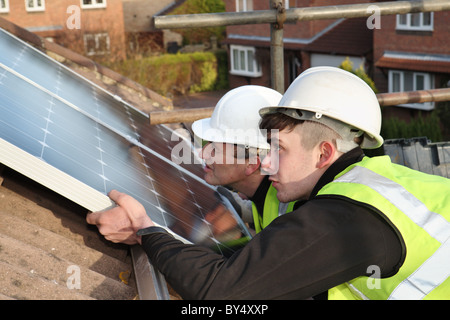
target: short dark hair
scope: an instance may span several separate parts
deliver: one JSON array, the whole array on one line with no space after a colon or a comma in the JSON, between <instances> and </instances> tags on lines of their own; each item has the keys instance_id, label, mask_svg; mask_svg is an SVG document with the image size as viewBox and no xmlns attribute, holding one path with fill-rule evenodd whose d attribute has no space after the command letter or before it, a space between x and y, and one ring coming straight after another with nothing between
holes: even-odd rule
<instances>
[{"instance_id":1,"label":"short dark hair","mask_svg":"<svg viewBox=\"0 0 450 320\"><path fill-rule=\"evenodd\" d=\"M336 140L341 138L338 133L324 124L313 121L297 119L281 113L278 112L264 115L260 123L260 128L265 130L267 133L267 139L271 141L271 136L270 132L274 129L280 131L285 130L292 131L296 126L300 126L303 133L300 138L302 146L308 150L311 150L320 143L327 140L332 142L336 147Z\"/></svg>"},{"instance_id":2,"label":"short dark hair","mask_svg":"<svg viewBox=\"0 0 450 320\"><path fill-rule=\"evenodd\" d=\"M292 131L298 124L302 124L305 120L300 120L293 118L281 113L270 113L264 115L261 120L259 125L261 130L264 130L268 132L268 136L270 134L270 130L275 129L280 131L286 129Z\"/></svg>"},{"instance_id":3,"label":"short dark hair","mask_svg":"<svg viewBox=\"0 0 450 320\"><path fill-rule=\"evenodd\" d=\"M291 132L297 125L305 126L304 136L300 138L303 146L308 149L312 149L316 145L325 140L331 140L336 146L336 139L343 139L336 131L321 123L313 121L296 119L285 114L277 112L273 113L270 113L263 115L260 123L260 129L267 132L267 138L270 142L271 137L270 134L271 130L275 129L281 131L286 129ZM364 135L354 138L354 142L358 145L361 145L363 141Z\"/></svg>"}]
</instances>

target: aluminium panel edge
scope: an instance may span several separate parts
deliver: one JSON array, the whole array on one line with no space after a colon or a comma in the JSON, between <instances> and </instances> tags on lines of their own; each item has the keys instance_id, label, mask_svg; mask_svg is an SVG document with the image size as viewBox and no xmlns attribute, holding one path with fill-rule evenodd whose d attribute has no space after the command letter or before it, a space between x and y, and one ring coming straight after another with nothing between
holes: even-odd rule
<instances>
[{"instance_id":1,"label":"aluminium panel edge","mask_svg":"<svg viewBox=\"0 0 450 320\"><path fill-rule=\"evenodd\" d=\"M0 163L14 170L52 190L91 211L101 211L115 206L108 196L90 187L69 175L52 166L10 143L0 138ZM145 253L137 247L131 247L133 267L135 271L136 284L139 296L141 300L158 299L169 299L167 286L163 277L150 263ZM181 240L188 241L177 236ZM175 236L170 230L167 230Z\"/></svg>"}]
</instances>

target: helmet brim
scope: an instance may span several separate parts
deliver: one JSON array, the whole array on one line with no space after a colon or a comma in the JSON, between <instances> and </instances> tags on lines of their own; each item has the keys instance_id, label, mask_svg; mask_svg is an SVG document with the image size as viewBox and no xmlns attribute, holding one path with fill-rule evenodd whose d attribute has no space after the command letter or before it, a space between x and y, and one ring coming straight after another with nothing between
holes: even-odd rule
<instances>
[{"instance_id":1,"label":"helmet brim","mask_svg":"<svg viewBox=\"0 0 450 320\"><path fill-rule=\"evenodd\" d=\"M361 145L361 149L375 149L383 145L384 141L381 135L377 134L369 134L365 128L354 127L364 132L364 139ZM265 115L270 114L277 113L280 108L289 108L307 111L312 112L317 111L313 108L309 109L307 108L301 109L285 106L271 106L260 109L259 113L262 118ZM337 117L332 117L324 113L323 115L338 121L343 121L340 119L335 118Z\"/></svg>"},{"instance_id":2,"label":"helmet brim","mask_svg":"<svg viewBox=\"0 0 450 320\"><path fill-rule=\"evenodd\" d=\"M270 145L263 136L262 134L255 132L257 130L259 133L259 128L237 129L232 128L226 129L223 128L219 129L211 125L211 118L207 118L205 119L197 120L192 125L192 130L196 136L205 141L243 145L243 146L261 149L270 149Z\"/></svg>"}]
</instances>

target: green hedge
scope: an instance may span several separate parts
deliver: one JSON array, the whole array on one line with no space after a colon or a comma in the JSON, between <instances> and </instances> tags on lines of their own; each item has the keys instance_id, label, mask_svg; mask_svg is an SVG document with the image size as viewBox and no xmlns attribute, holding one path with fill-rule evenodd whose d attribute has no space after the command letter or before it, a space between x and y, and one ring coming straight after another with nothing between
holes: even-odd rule
<instances>
[{"instance_id":1,"label":"green hedge","mask_svg":"<svg viewBox=\"0 0 450 320\"><path fill-rule=\"evenodd\" d=\"M426 136L430 140L434 142L438 142L442 141L443 137L441 130L441 124L440 119L436 113L437 112L432 112L427 116L423 116L420 112L418 117L411 119L409 123L394 117L385 119L383 119L381 131L381 135L386 139L408 138Z\"/></svg>"},{"instance_id":2,"label":"green hedge","mask_svg":"<svg viewBox=\"0 0 450 320\"><path fill-rule=\"evenodd\" d=\"M162 95L167 96L196 92L209 91L228 88L228 84L226 51L221 50L216 52L203 52L187 53L167 54L151 57L147 57L135 60L129 59L124 61L112 63L109 67L121 74Z\"/></svg>"}]
</instances>

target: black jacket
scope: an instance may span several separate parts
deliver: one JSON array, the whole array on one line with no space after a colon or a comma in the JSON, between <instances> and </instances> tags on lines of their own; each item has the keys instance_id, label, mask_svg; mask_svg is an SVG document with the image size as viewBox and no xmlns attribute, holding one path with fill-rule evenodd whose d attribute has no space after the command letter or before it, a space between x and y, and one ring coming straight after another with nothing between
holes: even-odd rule
<instances>
[{"instance_id":1,"label":"black jacket","mask_svg":"<svg viewBox=\"0 0 450 320\"><path fill-rule=\"evenodd\" d=\"M391 276L397 272L402 262L402 240L387 222L382 219L375 208L346 198L334 196L317 196L317 192L340 172L350 165L361 160L363 156L362 150L357 148L342 156L326 171L317 184L308 200L298 204L297 209L276 219L267 227L253 238L244 248L227 258L201 246L184 244L166 233L156 233L143 236L142 244L153 265L163 273L170 284L184 299L305 299L322 293L321 297L326 297L326 291L337 285L362 275L368 275L368 267L375 264L380 268L382 277Z\"/></svg>"}]
</instances>

